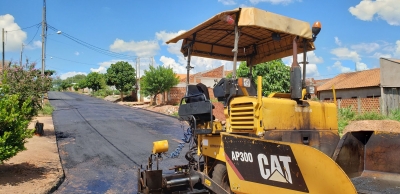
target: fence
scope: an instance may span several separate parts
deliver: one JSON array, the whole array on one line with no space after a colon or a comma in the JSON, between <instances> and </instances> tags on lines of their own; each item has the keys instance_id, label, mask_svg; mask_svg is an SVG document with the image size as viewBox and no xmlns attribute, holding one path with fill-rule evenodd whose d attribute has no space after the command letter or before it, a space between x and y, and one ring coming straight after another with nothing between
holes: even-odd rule
<instances>
[{"instance_id":1,"label":"fence","mask_svg":"<svg viewBox=\"0 0 400 194\"><path fill-rule=\"evenodd\" d=\"M362 98L342 99L338 99L337 102L337 107L340 108L351 108L352 110L353 111L359 113L372 112L381 113L381 101L380 97L378 98ZM324 102L333 102L333 100L324 100Z\"/></svg>"}]
</instances>

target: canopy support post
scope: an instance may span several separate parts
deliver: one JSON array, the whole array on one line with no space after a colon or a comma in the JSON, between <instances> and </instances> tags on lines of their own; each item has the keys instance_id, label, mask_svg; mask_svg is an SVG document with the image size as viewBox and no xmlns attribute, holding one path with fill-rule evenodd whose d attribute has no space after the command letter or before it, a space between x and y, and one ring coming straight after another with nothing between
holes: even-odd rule
<instances>
[{"instance_id":1,"label":"canopy support post","mask_svg":"<svg viewBox=\"0 0 400 194\"><path fill-rule=\"evenodd\" d=\"M234 53L233 66L232 78L235 79L236 79L237 60L238 49L239 35L238 22L240 13L240 9L236 14L235 23L235 34L234 49L231 51Z\"/></svg>"},{"instance_id":2,"label":"canopy support post","mask_svg":"<svg viewBox=\"0 0 400 194\"><path fill-rule=\"evenodd\" d=\"M187 73L186 82L188 86L189 83L189 73L191 69L194 69L192 68L194 67L190 66L191 56L192 48L195 41L196 35L196 33L193 34L193 39L191 43L188 43L188 56L186 70L187 68Z\"/></svg>"},{"instance_id":3,"label":"canopy support post","mask_svg":"<svg viewBox=\"0 0 400 194\"><path fill-rule=\"evenodd\" d=\"M303 74L302 87L303 89L306 88L306 65L308 64L307 59L307 45L308 41L305 39L303 39L303 63L302 61L303 67Z\"/></svg>"}]
</instances>

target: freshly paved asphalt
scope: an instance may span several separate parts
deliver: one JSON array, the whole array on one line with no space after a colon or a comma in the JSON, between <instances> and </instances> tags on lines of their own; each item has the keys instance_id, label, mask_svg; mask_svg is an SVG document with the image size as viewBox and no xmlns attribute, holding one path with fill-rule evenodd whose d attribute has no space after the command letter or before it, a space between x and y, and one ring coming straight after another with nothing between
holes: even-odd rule
<instances>
[{"instance_id":1,"label":"freshly paved asphalt","mask_svg":"<svg viewBox=\"0 0 400 194\"><path fill-rule=\"evenodd\" d=\"M137 108L131 108L80 94L65 92L49 92L49 101L55 109L53 117L60 157L65 174L65 180L54 193L135 193L137 189L137 168L141 165L145 166L152 149L152 142L165 139L169 140L170 153L178 146L177 142L183 135L183 124L175 118L151 112ZM161 168L165 169L177 164L186 164L184 157L184 150L179 159L170 159L164 158Z\"/></svg>"}]
</instances>

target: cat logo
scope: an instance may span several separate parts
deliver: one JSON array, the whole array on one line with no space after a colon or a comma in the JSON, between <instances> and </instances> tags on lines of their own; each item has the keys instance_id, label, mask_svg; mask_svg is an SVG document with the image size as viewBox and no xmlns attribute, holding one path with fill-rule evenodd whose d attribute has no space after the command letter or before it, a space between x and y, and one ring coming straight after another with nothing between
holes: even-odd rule
<instances>
[{"instance_id":1,"label":"cat logo","mask_svg":"<svg viewBox=\"0 0 400 194\"><path fill-rule=\"evenodd\" d=\"M267 180L275 181L292 184L292 180L291 176L289 163L291 162L291 158L288 156L283 156L271 155L269 161L267 156L263 154L258 154L257 159L258 157L258 161L261 177ZM283 169L281 163L279 162L282 162L283 166Z\"/></svg>"},{"instance_id":2,"label":"cat logo","mask_svg":"<svg viewBox=\"0 0 400 194\"><path fill-rule=\"evenodd\" d=\"M288 189L301 192L308 193L308 188L290 145L285 145L273 142L271 142L254 139L228 135L223 135L223 142L226 162L232 169L238 179L244 181L258 183L276 187Z\"/></svg>"}]
</instances>

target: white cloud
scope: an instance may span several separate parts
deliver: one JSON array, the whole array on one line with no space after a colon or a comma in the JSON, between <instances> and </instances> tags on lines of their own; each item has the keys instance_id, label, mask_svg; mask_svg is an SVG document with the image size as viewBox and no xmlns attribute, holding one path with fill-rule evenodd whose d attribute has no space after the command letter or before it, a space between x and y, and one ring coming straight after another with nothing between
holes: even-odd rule
<instances>
[{"instance_id":1,"label":"white cloud","mask_svg":"<svg viewBox=\"0 0 400 194\"><path fill-rule=\"evenodd\" d=\"M135 64L137 63L131 60L123 60L113 59L115 60L107 61L99 63L99 67L97 68L90 68L90 70L91 72L106 73L108 68L112 65L110 64L115 64L117 62L121 61L125 61L132 65L136 70L136 68Z\"/></svg>"},{"instance_id":2,"label":"white cloud","mask_svg":"<svg viewBox=\"0 0 400 194\"><path fill-rule=\"evenodd\" d=\"M14 18L13 16L9 14L4 14L6 15L0 15L0 28L4 28L5 32L5 51L19 51L21 48L22 43L26 40L27 36L27 33L23 31L17 29L21 29L18 24L14 22Z\"/></svg>"},{"instance_id":3,"label":"white cloud","mask_svg":"<svg viewBox=\"0 0 400 194\"><path fill-rule=\"evenodd\" d=\"M397 47L395 53L395 55L400 56L400 40L397 40L396 43Z\"/></svg>"},{"instance_id":4,"label":"white cloud","mask_svg":"<svg viewBox=\"0 0 400 194\"><path fill-rule=\"evenodd\" d=\"M338 48L331 50L331 53L335 55L336 55L335 61L336 60L351 60L356 63L356 67L358 71L369 69L368 68L366 64L361 62L361 58L357 52L344 47L340 48ZM341 66L341 65L340 61L336 61L338 62L335 62L334 67L335 67L341 70L341 72L346 72L349 68Z\"/></svg>"},{"instance_id":5,"label":"white cloud","mask_svg":"<svg viewBox=\"0 0 400 194\"><path fill-rule=\"evenodd\" d=\"M165 42L187 31L183 30L181 30L177 32L169 32L161 31L156 33L156 36L157 40L161 40L163 42L162 45L167 45ZM168 49L167 47L168 52L169 52L176 55L182 55L182 52L181 54L180 50L182 44L182 40L181 40L176 43L172 43L168 44Z\"/></svg>"},{"instance_id":6,"label":"white cloud","mask_svg":"<svg viewBox=\"0 0 400 194\"><path fill-rule=\"evenodd\" d=\"M324 62L323 58L321 57L316 56L315 52L313 51L308 51L307 54L307 62L309 62L309 64L320 64ZM291 56L283 58L282 57L283 62L290 67L293 61L293 57ZM297 55L298 61L298 62L302 62L303 60L303 55L302 53Z\"/></svg>"},{"instance_id":7,"label":"white cloud","mask_svg":"<svg viewBox=\"0 0 400 194\"><path fill-rule=\"evenodd\" d=\"M134 41L126 42L123 40L117 38L111 46L110 44L110 50L116 52L132 52L136 55L140 57L146 57L155 56L160 48L158 42L156 41L146 41L148 40L136 42Z\"/></svg>"},{"instance_id":8,"label":"white cloud","mask_svg":"<svg viewBox=\"0 0 400 194\"><path fill-rule=\"evenodd\" d=\"M308 53L307 51L307 56L308 60L307 61L308 63L306 67L306 77L319 77L320 75L319 71L318 70L317 64L320 64L324 62L323 58L321 57L316 56L315 52L313 51L309 51ZM291 55L290 57L286 57L282 59L284 63L288 66L292 66L291 65L293 61L293 57ZM298 54L298 62L302 62L303 58L303 54ZM299 65L302 67L302 64Z\"/></svg>"},{"instance_id":9,"label":"white cloud","mask_svg":"<svg viewBox=\"0 0 400 194\"><path fill-rule=\"evenodd\" d=\"M164 31L156 32L156 36L157 40L161 40L163 43L163 45L166 45L166 43L169 39L170 40L175 37L187 31L185 30L181 30L177 32L168 32Z\"/></svg>"},{"instance_id":10,"label":"white cloud","mask_svg":"<svg viewBox=\"0 0 400 194\"><path fill-rule=\"evenodd\" d=\"M64 80L69 77L72 77L79 74L87 75L87 73L83 72L78 72L72 71L74 72L68 72L60 75L60 79Z\"/></svg>"},{"instance_id":11,"label":"white cloud","mask_svg":"<svg viewBox=\"0 0 400 194\"><path fill-rule=\"evenodd\" d=\"M350 13L355 16L359 19L365 21L371 21L373 20L376 13L377 16L375 18L385 20L388 24L393 25L400 25L400 12L397 10L400 10L400 4L398 0L362 0L359 4L354 7L350 7L349 10Z\"/></svg>"},{"instance_id":12,"label":"white cloud","mask_svg":"<svg viewBox=\"0 0 400 194\"><path fill-rule=\"evenodd\" d=\"M379 52L375 52L377 53L373 53L375 54L371 57L379 59L380 58L392 58L392 55L388 54L384 54Z\"/></svg>"},{"instance_id":13,"label":"white cloud","mask_svg":"<svg viewBox=\"0 0 400 194\"><path fill-rule=\"evenodd\" d=\"M358 52L362 52L371 53L379 49L380 47L381 46L377 43L359 43L361 44L352 45L351 48L356 51Z\"/></svg>"},{"instance_id":14,"label":"white cloud","mask_svg":"<svg viewBox=\"0 0 400 194\"><path fill-rule=\"evenodd\" d=\"M233 66L232 67L232 62L230 61L217 60L208 58L192 56L190 65L195 68L191 69L190 74L192 74L209 70L219 67L222 65L224 65L225 70L232 70ZM164 66L173 68L174 72L177 73L181 74L186 73L186 69L187 63L186 59L182 56L178 56L178 60L176 60L172 58L164 56L161 56L160 59ZM239 61L237 65L239 65Z\"/></svg>"},{"instance_id":15,"label":"white cloud","mask_svg":"<svg viewBox=\"0 0 400 194\"><path fill-rule=\"evenodd\" d=\"M338 37L334 37L335 41L335 43L339 46L343 45L342 44Z\"/></svg>"},{"instance_id":16,"label":"white cloud","mask_svg":"<svg viewBox=\"0 0 400 194\"><path fill-rule=\"evenodd\" d=\"M351 69L349 67L345 67L341 65L343 64L339 61L336 61L332 67L337 69L342 73L351 72Z\"/></svg>"},{"instance_id":17,"label":"white cloud","mask_svg":"<svg viewBox=\"0 0 400 194\"><path fill-rule=\"evenodd\" d=\"M251 0L249 1L253 4L257 4L260 3L265 2L273 4L281 4L286 5L296 1L296 0ZM299 1L300 1L302 0L297 0Z\"/></svg>"},{"instance_id":18,"label":"white cloud","mask_svg":"<svg viewBox=\"0 0 400 194\"><path fill-rule=\"evenodd\" d=\"M80 54L77 50L74 54L77 56L81 55Z\"/></svg>"},{"instance_id":19,"label":"white cloud","mask_svg":"<svg viewBox=\"0 0 400 194\"><path fill-rule=\"evenodd\" d=\"M29 50L38 49L36 48L41 48L42 44L42 42L40 41L33 41L32 43L28 45L24 45L24 48Z\"/></svg>"},{"instance_id":20,"label":"white cloud","mask_svg":"<svg viewBox=\"0 0 400 194\"><path fill-rule=\"evenodd\" d=\"M169 57L161 56L160 60L163 64L164 67L168 67L172 68L175 73L181 74L186 73L186 69L185 66L180 64L175 61L175 59Z\"/></svg>"},{"instance_id":21,"label":"white cloud","mask_svg":"<svg viewBox=\"0 0 400 194\"><path fill-rule=\"evenodd\" d=\"M365 63L360 62L356 62L356 65L357 71L360 71L369 69Z\"/></svg>"},{"instance_id":22,"label":"white cloud","mask_svg":"<svg viewBox=\"0 0 400 194\"><path fill-rule=\"evenodd\" d=\"M340 60L351 60L355 62L357 62L361 60L360 56L359 55L356 51L352 51L347 48L343 47L339 48L338 48L331 50L332 55L333 54L336 55L337 58L335 59Z\"/></svg>"},{"instance_id":23,"label":"white cloud","mask_svg":"<svg viewBox=\"0 0 400 194\"><path fill-rule=\"evenodd\" d=\"M225 5L235 5L236 4L235 0L218 0L218 2L220 2Z\"/></svg>"},{"instance_id":24,"label":"white cloud","mask_svg":"<svg viewBox=\"0 0 400 194\"><path fill-rule=\"evenodd\" d=\"M316 64L307 64L306 69L306 78L311 78L320 77L320 73L319 72ZM303 68L303 64L300 64L301 68Z\"/></svg>"}]
</instances>

